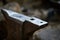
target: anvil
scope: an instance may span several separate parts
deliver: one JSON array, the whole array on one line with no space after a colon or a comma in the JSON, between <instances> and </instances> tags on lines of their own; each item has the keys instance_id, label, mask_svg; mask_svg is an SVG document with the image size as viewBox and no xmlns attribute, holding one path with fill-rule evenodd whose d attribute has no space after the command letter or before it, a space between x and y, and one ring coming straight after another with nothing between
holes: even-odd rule
<instances>
[{"instance_id":1,"label":"anvil","mask_svg":"<svg viewBox=\"0 0 60 40\"><path fill-rule=\"evenodd\" d=\"M7 36L8 35L6 39L9 40L29 40L30 37L32 37L33 33L39 29L41 29L45 27L47 27L45 26L49 23L47 22L42 20L35 17L30 17L23 14L19 13L9 10L5 9L1 9L1 11L4 16L6 20L5 19L7 27L6 25L6 27L8 32Z\"/></svg>"}]
</instances>

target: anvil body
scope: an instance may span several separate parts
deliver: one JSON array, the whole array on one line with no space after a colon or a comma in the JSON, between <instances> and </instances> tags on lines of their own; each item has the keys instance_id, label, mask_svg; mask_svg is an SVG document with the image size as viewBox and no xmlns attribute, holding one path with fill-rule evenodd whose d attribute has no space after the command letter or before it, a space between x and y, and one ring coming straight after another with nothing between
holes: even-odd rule
<instances>
[{"instance_id":1,"label":"anvil body","mask_svg":"<svg viewBox=\"0 0 60 40\"><path fill-rule=\"evenodd\" d=\"M46 25L49 23L35 17L30 17L23 14L19 14L10 10L2 9L1 11L3 14L5 18L6 24L8 26L6 26L8 34L6 35L8 35L6 39L9 40L29 40L30 37L32 37L33 33L39 29L46 27Z\"/></svg>"}]
</instances>

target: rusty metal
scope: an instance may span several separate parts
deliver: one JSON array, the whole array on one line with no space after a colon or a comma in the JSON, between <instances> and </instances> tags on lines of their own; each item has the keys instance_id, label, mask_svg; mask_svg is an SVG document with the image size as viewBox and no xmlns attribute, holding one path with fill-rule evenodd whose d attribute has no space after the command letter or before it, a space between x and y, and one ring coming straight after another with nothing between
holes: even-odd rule
<instances>
[{"instance_id":1,"label":"rusty metal","mask_svg":"<svg viewBox=\"0 0 60 40\"><path fill-rule=\"evenodd\" d=\"M23 15L24 14L19 14L10 10L3 9L1 10L6 20L7 25L6 23L7 26L6 27L8 31L8 33L7 40L29 40L30 37L32 37L33 33L39 29L46 27L46 23L47 25L48 23L42 20L35 17L31 17Z\"/></svg>"}]
</instances>

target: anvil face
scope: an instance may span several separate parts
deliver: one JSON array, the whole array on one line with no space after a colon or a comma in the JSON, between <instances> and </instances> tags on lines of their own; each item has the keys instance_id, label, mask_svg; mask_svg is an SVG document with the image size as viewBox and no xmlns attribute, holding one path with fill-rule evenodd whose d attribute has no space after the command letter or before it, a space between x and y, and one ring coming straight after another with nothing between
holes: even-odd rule
<instances>
[{"instance_id":1,"label":"anvil face","mask_svg":"<svg viewBox=\"0 0 60 40\"><path fill-rule=\"evenodd\" d=\"M30 17L23 14L20 14L16 12L14 12L10 10L2 9L7 12L8 16L18 20L24 22L24 21L28 21L36 25L40 26L48 23L44 21L35 17Z\"/></svg>"},{"instance_id":2,"label":"anvil face","mask_svg":"<svg viewBox=\"0 0 60 40\"><path fill-rule=\"evenodd\" d=\"M35 17L31 17L30 19L25 19L28 21L36 25L41 26L48 23L48 22L42 20Z\"/></svg>"},{"instance_id":3,"label":"anvil face","mask_svg":"<svg viewBox=\"0 0 60 40\"><path fill-rule=\"evenodd\" d=\"M16 12L14 12L10 10L3 9L6 13L7 11L8 16L21 21L23 22L27 19L30 19L32 17L26 16L24 14L20 14Z\"/></svg>"}]
</instances>

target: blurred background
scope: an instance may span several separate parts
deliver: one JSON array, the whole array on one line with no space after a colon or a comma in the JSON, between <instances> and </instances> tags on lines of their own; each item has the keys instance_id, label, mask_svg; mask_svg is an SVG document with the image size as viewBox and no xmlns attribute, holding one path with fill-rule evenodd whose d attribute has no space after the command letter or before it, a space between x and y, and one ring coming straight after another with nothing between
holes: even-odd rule
<instances>
[{"instance_id":1,"label":"blurred background","mask_svg":"<svg viewBox=\"0 0 60 40\"><path fill-rule=\"evenodd\" d=\"M46 21L49 22L48 26L47 27L37 31L33 34L33 40L60 40L60 0L0 0L0 9L5 8L3 9L8 9L16 12L24 14L28 16L33 16ZM5 39L7 36L7 31L5 27L5 20L4 22L5 19L2 13L1 14L1 9L0 12L0 30L1 28L0 33L0 39L3 40L7 40Z\"/></svg>"}]
</instances>

